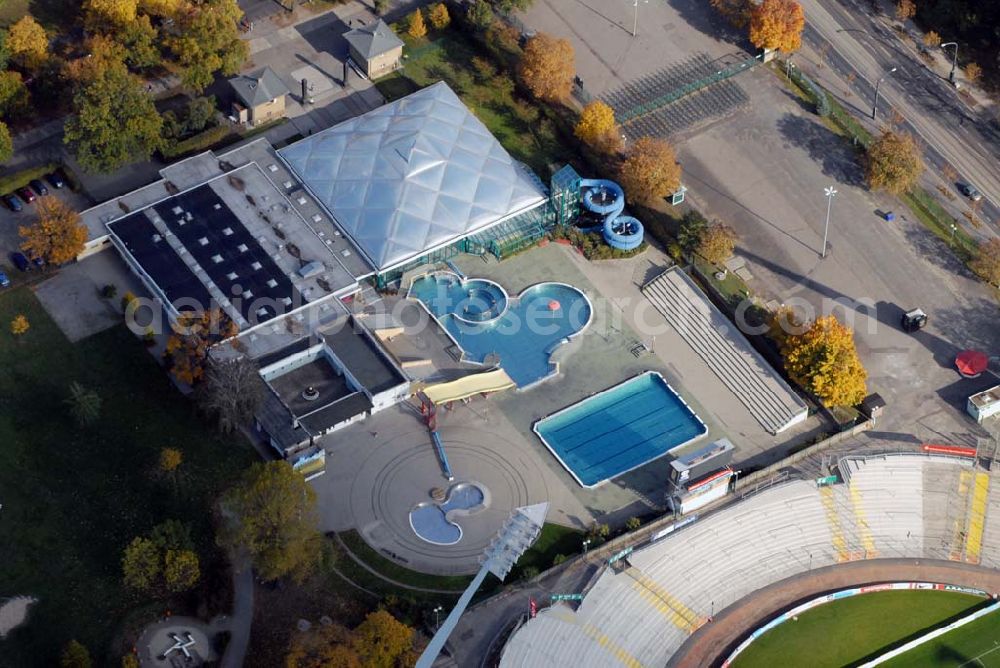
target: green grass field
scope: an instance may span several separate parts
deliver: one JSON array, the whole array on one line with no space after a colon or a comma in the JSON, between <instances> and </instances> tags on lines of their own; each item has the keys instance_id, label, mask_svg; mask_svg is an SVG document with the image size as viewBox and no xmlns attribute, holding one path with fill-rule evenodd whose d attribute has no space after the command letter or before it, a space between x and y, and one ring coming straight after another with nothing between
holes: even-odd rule
<instances>
[{"instance_id":1,"label":"green grass field","mask_svg":"<svg viewBox=\"0 0 1000 668\"><path fill-rule=\"evenodd\" d=\"M811 668L849 666L917 637L945 622L962 616L983 603L984 599L970 595L952 592L903 590L882 592L856 596L820 606L800 615L797 621L790 620L761 636L737 657L733 668L771 668L775 666L807 665ZM906 662L894 665L940 665Z\"/></svg>"},{"instance_id":2,"label":"green grass field","mask_svg":"<svg viewBox=\"0 0 1000 668\"><path fill-rule=\"evenodd\" d=\"M943 668L964 666L975 667L1000 667L1000 613L994 612L917 647L883 664L887 668L905 668L913 666L933 666Z\"/></svg>"},{"instance_id":3,"label":"green grass field","mask_svg":"<svg viewBox=\"0 0 1000 668\"><path fill-rule=\"evenodd\" d=\"M59 649L72 637L87 645L99 666L110 652L116 665L118 648L111 648L124 621L162 612L168 604L133 595L121 586L121 554L128 541L166 519L176 518L190 523L201 555L204 572L215 552L210 515L211 503L237 472L254 460L251 448L240 440L217 438L176 390L139 341L121 325L74 344L67 341L26 286L0 291L0 504L0 596L31 595L40 600L30 611L29 622L0 643L0 666L56 666ZM88 428L74 424L63 402L73 380L97 391L103 402L100 419ZM176 484L155 474L161 447L180 448L184 458ZM8 325L16 314L26 314L31 329L17 341Z\"/></svg>"}]
</instances>

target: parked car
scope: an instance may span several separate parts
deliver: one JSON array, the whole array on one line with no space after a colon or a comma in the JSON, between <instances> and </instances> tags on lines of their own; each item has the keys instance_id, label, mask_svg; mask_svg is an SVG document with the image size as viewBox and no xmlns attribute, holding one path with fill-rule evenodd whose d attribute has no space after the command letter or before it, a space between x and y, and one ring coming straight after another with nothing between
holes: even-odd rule
<instances>
[{"instance_id":1,"label":"parked car","mask_svg":"<svg viewBox=\"0 0 1000 668\"><path fill-rule=\"evenodd\" d=\"M48 195L49 191L46 185L39 179L34 179L30 181L30 186L38 195L43 196Z\"/></svg>"},{"instance_id":2,"label":"parked car","mask_svg":"<svg viewBox=\"0 0 1000 668\"><path fill-rule=\"evenodd\" d=\"M51 185L57 189L61 189L66 186L65 180L60 171L57 170L47 175L46 174L45 178Z\"/></svg>"},{"instance_id":3,"label":"parked car","mask_svg":"<svg viewBox=\"0 0 1000 668\"><path fill-rule=\"evenodd\" d=\"M21 200L15 195L10 193L2 196L4 205L14 212L18 212L22 211L23 207Z\"/></svg>"},{"instance_id":4,"label":"parked car","mask_svg":"<svg viewBox=\"0 0 1000 668\"><path fill-rule=\"evenodd\" d=\"M982 194L975 186L970 183L963 183L960 187L962 193L969 198L974 201L978 201L982 199Z\"/></svg>"},{"instance_id":5,"label":"parked car","mask_svg":"<svg viewBox=\"0 0 1000 668\"><path fill-rule=\"evenodd\" d=\"M23 272L31 270L32 266L27 257L22 252L15 252L10 255L11 260L18 269Z\"/></svg>"},{"instance_id":6,"label":"parked car","mask_svg":"<svg viewBox=\"0 0 1000 668\"><path fill-rule=\"evenodd\" d=\"M44 259L40 257L37 257L32 259L34 266L40 269L45 267L46 263Z\"/></svg>"},{"instance_id":7,"label":"parked car","mask_svg":"<svg viewBox=\"0 0 1000 668\"><path fill-rule=\"evenodd\" d=\"M25 186L16 190L16 194L26 203L31 204L36 198L35 193L29 188Z\"/></svg>"},{"instance_id":8,"label":"parked car","mask_svg":"<svg viewBox=\"0 0 1000 668\"><path fill-rule=\"evenodd\" d=\"M0 288L4 288L10 286L10 280L6 273L0 270Z\"/></svg>"}]
</instances>

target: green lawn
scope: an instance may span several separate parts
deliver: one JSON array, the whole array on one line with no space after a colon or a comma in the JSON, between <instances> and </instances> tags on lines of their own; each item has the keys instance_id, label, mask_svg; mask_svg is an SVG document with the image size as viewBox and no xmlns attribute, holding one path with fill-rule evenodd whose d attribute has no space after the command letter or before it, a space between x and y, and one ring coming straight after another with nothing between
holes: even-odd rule
<instances>
[{"instance_id":1,"label":"green lawn","mask_svg":"<svg viewBox=\"0 0 1000 668\"><path fill-rule=\"evenodd\" d=\"M149 600L129 595L120 584L120 560L123 548L134 537L166 519L175 518L190 522L205 565L213 556L210 505L223 486L254 459L249 445L217 438L194 414L191 404L177 392L137 339L123 327L111 329L74 345L67 341L26 287L0 292L0 512L0 595L30 595L39 599L27 623L0 645L0 665L55 665L55 654L72 637L86 644L97 659L104 656L121 624L136 608L149 608ZM98 391L104 403L99 421L88 429L77 428L62 405L72 380ZM176 485L154 474L160 448L168 446L182 449L184 459ZM15 340L8 329L11 319L23 312L32 325L22 340Z\"/></svg>"},{"instance_id":2,"label":"green lawn","mask_svg":"<svg viewBox=\"0 0 1000 668\"><path fill-rule=\"evenodd\" d=\"M737 657L733 668L771 668L775 666L807 665L813 668L851 665L913 638L953 618L959 617L985 601L981 598L953 592L908 590L881 592L851 597L817 607L771 630L759 638Z\"/></svg>"},{"instance_id":3,"label":"green lawn","mask_svg":"<svg viewBox=\"0 0 1000 668\"><path fill-rule=\"evenodd\" d=\"M519 578L525 568L532 567L537 568L540 572L552 567L554 558L560 554L567 557L574 556L582 551L582 541L585 535L578 530L546 522L535 544L523 555L512 572L507 578L507 582L511 582Z\"/></svg>"},{"instance_id":4,"label":"green lawn","mask_svg":"<svg viewBox=\"0 0 1000 668\"><path fill-rule=\"evenodd\" d=\"M912 666L933 666L940 668L965 666L986 667L1000 666L1000 614L993 612L977 620L921 645L883 664L887 668L902 668Z\"/></svg>"},{"instance_id":5,"label":"green lawn","mask_svg":"<svg viewBox=\"0 0 1000 668\"><path fill-rule=\"evenodd\" d=\"M511 92L513 83L509 76L501 72L488 78L477 72L472 63L475 56L497 64L472 41L457 30L447 29L418 40L409 37L404 31L396 30L407 46L404 67L400 72L380 79L375 85L388 100L393 100L443 79L476 115L513 157L525 163L545 180L549 174L551 164L581 163L581 157L575 146L563 142L553 121L538 113L539 107Z\"/></svg>"},{"instance_id":6,"label":"green lawn","mask_svg":"<svg viewBox=\"0 0 1000 668\"><path fill-rule=\"evenodd\" d=\"M426 588L449 590L460 592L464 590L471 580L471 576L446 576L425 574L408 568L381 555L366 542L356 530L349 530L338 535L351 552L374 570L388 578L407 585Z\"/></svg>"}]
</instances>

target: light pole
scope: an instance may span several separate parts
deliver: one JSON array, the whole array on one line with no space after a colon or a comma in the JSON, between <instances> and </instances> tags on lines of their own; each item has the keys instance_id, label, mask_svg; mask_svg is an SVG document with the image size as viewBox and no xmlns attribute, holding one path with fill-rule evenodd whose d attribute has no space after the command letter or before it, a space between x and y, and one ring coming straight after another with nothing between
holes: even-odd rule
<instances>
[{"instance_id":1,"label":"light pole","mask_svg":"<svg viewBox=\"0 0 1000 668\"><path fill-rule=\"evenodd\" d=\"M898 69L894 67L890 70L883 76L877 80L874 99L872 115L872 119L875 120L877 119L877 107L879 95L879 88L882 81Z\"/></svg>"},{"instance_id":2,"label":"light pole","mask_svg":"<svg viewBox=\"0 0 1000 668\"><path fill-rule=\"evenodd\" d=\"M953 56L952 65L949 76L949 81L954 84L955 78L955 73L957 61L958 43L956 42L948 42L940 45L943 51L947 47L951 46L954 47L954 51Z\"/></svg>"},{"instance_id":3,"label":"light pole","mask_svg":"<svg viewBox=\"0 0 1000 668\"><path fill-rule=\"evenodd\" d=\"M634 0L633 5L634 3L634 22L633 26L632 35L634 38L637 34L637 22L638 12L639 0ZM648 0L642 0L647 3L648 3Z\"/></svg>"},{"instance_id":4,"label":"light pole","mask_svg":"<svg viewBox=\"0 0 1000 668\"><path fill-rule=\"evenodd\" d=\"M828 205L824 230L823 245L821 253L821 258L825 258L827 245L830 215L833 197L837 194L837 192L832 185L824 189L824 193L828 200Z\"/></svg>"},{"instance_id":5,"label":"light pole","mask_svg":"<svg viewBox=\"0 0 1000 668\"><path fill-rule=\"evenodd\" d=\"M950 225L951 231L951 246L954 247L955 241L955 236L957 231L957 227L954 223Z\"/></svg>"},{"instance_id":6,"label":"light pole","mask_svg":"<svg viewBox=\"0 0 1000 668\"><path fill-rule=\"evenodd\" d=\"M582 542L583 551L585 555L586 554L588 550L589 545L591 544L591 539L587 539Z\"/></svg>"},{"instance_id":7,"label":"light pole","mask_svg":"<svg viewBox=\"0 0 1000 668\"><path fill-rule=\"evenodd\" d=\"M435 614L435 631L437 631L440 627L439 617L439 613L443 610L443 607L439 605L432 610Z\"/></svg>"}]
</instances>

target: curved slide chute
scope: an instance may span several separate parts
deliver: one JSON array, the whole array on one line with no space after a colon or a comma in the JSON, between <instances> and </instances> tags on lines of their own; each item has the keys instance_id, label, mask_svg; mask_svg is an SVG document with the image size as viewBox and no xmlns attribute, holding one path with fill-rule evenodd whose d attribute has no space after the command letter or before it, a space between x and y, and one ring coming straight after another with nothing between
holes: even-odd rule
<instances>
[{"instance_id":1,"label":"curved slide chute","mask_svg":"<svg viewBox=\"0 0 1000 668\"><path fill-rule=\"evenodd\" d=\"M602 231L604 239L611 247L621 250L632 250L640 246L643 240L644 232L641 222L634 217L622 215L625 204L625 194L620 185L613 181L602 179L584 179L579 183L584 190L582 200L584 208L596 214L604 216Z\"/></svg>"}]
</instances>

